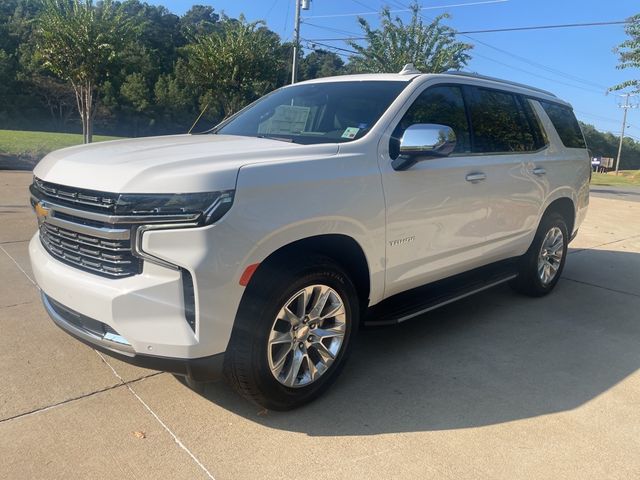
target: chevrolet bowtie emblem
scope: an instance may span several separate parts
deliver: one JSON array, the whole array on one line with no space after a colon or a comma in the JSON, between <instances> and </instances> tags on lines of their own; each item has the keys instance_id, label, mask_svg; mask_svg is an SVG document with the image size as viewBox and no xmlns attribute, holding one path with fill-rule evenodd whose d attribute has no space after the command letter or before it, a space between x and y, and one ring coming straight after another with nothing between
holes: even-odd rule
<instances>
[{"instance_id":1,"label":"chevrolet bowtie emblem","mask_svg":"<svg viewBox=\"0 0 640 480\"><path fill-rule=\"evenodd\" d=\"M50 210L43 202L39 202L35 204L34 208L38 221L41 222L45 220L48 215L50 211Z\"/></svg>"}]
</instances>

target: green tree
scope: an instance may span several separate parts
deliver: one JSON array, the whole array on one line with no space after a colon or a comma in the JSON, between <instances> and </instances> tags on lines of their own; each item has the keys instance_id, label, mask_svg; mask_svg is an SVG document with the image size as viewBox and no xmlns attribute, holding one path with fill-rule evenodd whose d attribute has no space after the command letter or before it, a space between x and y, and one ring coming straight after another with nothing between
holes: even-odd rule
<instances>
[{"instance_id":1,"label":"green tree","mask_svg":"<svg viewBox=\"0 0 640 480\"><path fill-rule=\"evenodd\" d=\"M619 69L636 68L640 68L640 13L629 19L630 23L626 25L625 30L629 38L613 50L618 54L620 64L616 67ZM620 90L625 88L632 87L634 92L640 92L640 78L628 80L618 85L613 86L610 90Z\"/></svg>"},{"instance_id":2,"label":"green tree","mask_svg":"<svg viewBox=\"0 0 640 480\"><path fill-rule=\"evenodd\" d=\"M620 137L609 132L603 132L599 131L592 125L579 122L584 135L587 146L595 157L605 157L616 158ZM640 143L626 136L623 140L621 169L636 169L640 168Z\"/></svg>"},{"instance_id":3,"label":"green tree","mask_svg":"<svg viewBox=\"0 0 640 480\"><path fill-rule=\"evenodd\" d=\"M149 89L142 74L138 73L134 73L127 76L120 90L122 96L135 112L140 113L146 110L150 106Z\"/></svg>"},{"instance_id":4,"label":"green tree","mask_svg":"<svg viewBox=\"0 0 640 480\"><path fill-rule=\"evenodd\" d=\"M446 14L440 15L428 24L424 23L420 14L420 5L414 2L411 6L412 16L410 22L405 24L400 17L393 18L388 7L383 8L380 15L380 27L375 29L364 19L360 17L358 21L365 35L364 46L352 40L349 45L358 53L350 58L350 66L355 72L382 73L399 72L407 63L413 63L417 69L425 73L438 73L462 68L470 59L469 51L473 48L473 45L457 41L453 29L441 22L450 16Z\"/></svg>"},{"instance_id":5,"label":"green tree","mask_svg":"<svg viewBox=\"0 0 640 480\"><path fill-rule=\"evenodd\" d=\"M319 49L312 52L302 59L300 63L300 69L299 74L300 80L304 80L339 75L344 73L344 62L337 54L324 50Z\"/></svg>"},{"instance_id":6,"label":"green tree","mask_svg":"<svg viewBox=\"0 0 640 480\"><path fill-rule=\"evenodd\" d=\"M8 95L10 82L13 80L13 73L12 68L11 61L8 54L4 50L0 49L0 99L4 99L4 96Z\"/></svg>"},{"instance_id":7,"label":"green tree","mask_svg":"<svg viewBox=\"0 0 640 480\"><path fill-rule=\"evenodd\" d=\"M133 112L134 130L133 135L138 137L140 119L145 111L150 107L150 91L143 75L139 73L134 73L127 76L120 89L120 93L125 103L125 107Z\"/></svg>"},{"instance_id":8,"label":"green tree","mask_svg":"<svg viewBox=\"0 0 640 480\"><path fill-rule=\"evenodd\" d=\"M111 73L117 57L132 33L131 22L122 12L121 7L108 0L94 4L93 0L43 0L43 10L39 17L37 33L38 37L38 48L44 64L52 73L71 83L75 93L77 106L82 122L83 136L86 144L92 141L94 115L97 110L97 93L101 84Z\"/></svg>"},{"instance_id":9,"label":"green tree","mask_svg":"<svg viewBox=\"0 0 640 480\"><path fill-rule=\"evenodd\" d=\"M213 33L217 27L217 23L220 19L219 15L215 13L214 8L210 6L194 5L181 17L180 22L183 35L187 36L196 34L205 35Z\"/></svg>"},{"instance_id":10,"label":"green tree","mask_svg":"<svg viewBox=\"0 0 640 480\"><path fill-rule=\"evenodd\" d=\"M281 45L278 36L263 26L263 22L247 22L242 15L237 21L225 18L220 22L220 28L208 35L196 35L193 42L184 47L190 72L196 87L201 91L203 97L215 98L225 116L230 115L258 97L273 89L277 83L279 71L282 67Z\"/></svg>"}]
</instances>

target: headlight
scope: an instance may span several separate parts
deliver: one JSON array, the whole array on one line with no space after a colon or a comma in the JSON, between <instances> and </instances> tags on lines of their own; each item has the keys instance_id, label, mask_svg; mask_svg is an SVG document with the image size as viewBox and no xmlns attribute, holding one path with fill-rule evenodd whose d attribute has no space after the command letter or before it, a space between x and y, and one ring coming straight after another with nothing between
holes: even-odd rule
<instances>
[{"instance_id":1,"label":"headlight","mask_svg":"<svg viewBox=\"0 0 640 480\"><path fill-rule=\"evenodd\" d=\"M214 223L222 217L231 207L233 200L233 189L228 191L178 194L119 194L115 204L114 215L139 216L166 216L197 215L196 221L202 225Z\"/></svg>"}]
</instances>

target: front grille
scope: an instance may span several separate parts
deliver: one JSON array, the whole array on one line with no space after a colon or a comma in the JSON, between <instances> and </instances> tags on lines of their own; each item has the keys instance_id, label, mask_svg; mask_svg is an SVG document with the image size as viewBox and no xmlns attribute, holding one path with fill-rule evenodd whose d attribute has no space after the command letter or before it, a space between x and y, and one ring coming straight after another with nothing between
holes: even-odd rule
<instances>
[{"instance_id":1,"label":"front grille","mask_svg":"<svg viewBox=\"0 0 640 480\"><path fill-rule=\"evenodd\" d=\"M32 204L40 203L41 208L49 212L45 215L39 218L39 235L43 247L57 260L82 270L110 278L122 278L142 273L142 259L134 255L131 240L133 225L105 223L114 213L117 200L117 194L80 189L51 183L35 178L31 187Z\"/></svg>"},{"instance_id":2,"label":"front grille","mask_svg":"<svg viewBox=\"0 0 640 480\"><path fill-rule=\"evenodd\" d=\"M112 240L84 234L50 224L45 222L40 225L40 238L44 247L52 256L65 263L89 272L95 273L114 278L121 278L141 273L141 260L132 254L130 240Z\"/></svg>"}]
</instances>

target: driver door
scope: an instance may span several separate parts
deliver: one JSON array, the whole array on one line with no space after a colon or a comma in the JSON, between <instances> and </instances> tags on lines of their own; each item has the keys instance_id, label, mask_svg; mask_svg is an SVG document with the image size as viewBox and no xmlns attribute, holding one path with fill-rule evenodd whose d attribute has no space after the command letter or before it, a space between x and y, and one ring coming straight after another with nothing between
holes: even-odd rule
<instances>
[{"instance_id":1,"label":"driver door","mask_svg":"<svg viewBox=\"0 0 640 480\"><path fill-rule=\"evenodd\" d=\"M389 135L385 136L380 144L379 159L386 204L386 278L385 297L390 296L405 290L469 270L482 265L488 213L488 193L482 177L482 156L472 156L471 151L470 131L465 106L462 85L436 85L425 89L416 98ZM451 127L456 135L456 147L450 156L419 161L406 170L395 171L391 162L398 156L400 140L405 129L412 124L438 124Z\"/></svg>"}]
</instances>

